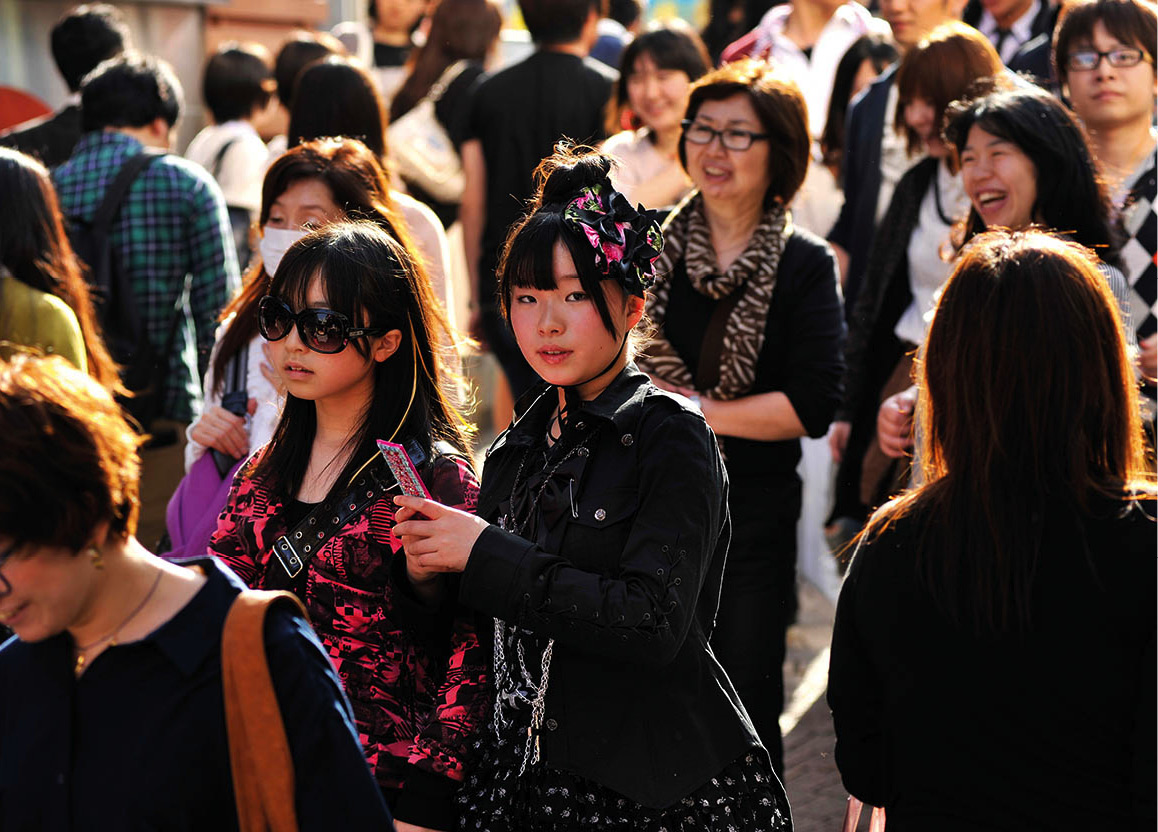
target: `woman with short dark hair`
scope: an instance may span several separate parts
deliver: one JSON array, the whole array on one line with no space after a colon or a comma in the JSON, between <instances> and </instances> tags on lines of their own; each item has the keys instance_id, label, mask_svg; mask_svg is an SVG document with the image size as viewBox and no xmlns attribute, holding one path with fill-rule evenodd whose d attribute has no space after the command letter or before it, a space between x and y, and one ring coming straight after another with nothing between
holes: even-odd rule
<instances>
[{"instance_id":1,"label":"woman with short dark hair","mask_svg":"<svg viewBox=\"0 0 1158 832\"><path fill-rule=\"evenodd\" d=\"M1137 387L1115 303L1091 251L1040 231L1006 232L984 233L967 245L937 305L918 370L923 484L878 510L862 536L840 595L833 635L828 695L836 730L836 761L848 791L868 804L886 807L889 830L1150 829L1155 823L1155 567L1155 474L1144 465Z\"/></svg>"},{"instance_id":2,"label":"woman with short dark hair","mask_svg":"<svg viewBox=\"0 0 1158 832\"><path fill-rule=\"evenodd\" d=\"M59 357L41 359L22 354L0 364L0 555L0 620L17 634L0 649L0 824L4 829L60 829L80 825L110 829L180 828L238 830L222 679L222 636L226 615L244 585L215 559L204 557L174 566L147 552L135 538L139 508L139 438L108 391ZM363 758L350 706L330 661L304 617L274 606L266 620L264 640L271 680L288 741L294 779L294 810L301 830L387 828L390 817Z\"/></svg>"},{"instance_id":3,"label":"woman with short dark hair","mask_svg":"<svg viewBox=\"0 0 1158 832\"><path fill-rule=\"evenodd\" d=\"M825 434L839 397L843 327L835 260L827 243L790 223L787 207L806 176L811 144L803 96L794 82L766 63L750 60L730 64L701 78L692 90L679 151L684 168L698 189L665 224L666 247L656 267L663 277L647 306L658 333L640 363L659 385L684 393L695 401L718 436L727 463L733 531L713 646L779 771L783 768L778 718L783 704L782 671L786 630L795 615L796 526L801 506L801 482L795 471L801 455L799 437Z\"/></svg>"}]
</instances>

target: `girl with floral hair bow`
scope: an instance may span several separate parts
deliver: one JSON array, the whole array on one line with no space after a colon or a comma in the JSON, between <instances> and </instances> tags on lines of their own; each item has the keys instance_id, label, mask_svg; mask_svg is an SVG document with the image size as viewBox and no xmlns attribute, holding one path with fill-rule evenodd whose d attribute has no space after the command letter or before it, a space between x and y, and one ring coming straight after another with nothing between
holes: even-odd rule
<instances>
[{"instance_id":1,"label":"girl with floral hair bow","mask_svg":"<svg viewBox=\"0 0 1158 832\"><path fill-rule=\"evenodd\" d=\"M587 151L559 150L539 167L530 212L509 235L501 261L500 298L522 352L545 382L519 401L513 423L489 449L476 516L418 498L400 497L395 531L405 544L408 576L434 602L449 592L480 613L479 632L490 632L496 697L491 722L475 746L478 759L460 793L461 829L513 832L583 829L647 832L736 828L752 832L792 828L785 793L728 678L708 648L730 531L725 473L713 432L689 400L657 388L634 366L631 334L643 317L645 298L663 242L659 227L648 213L633 208L609 183L610 158Z\"/></svg>"}]
</instances>

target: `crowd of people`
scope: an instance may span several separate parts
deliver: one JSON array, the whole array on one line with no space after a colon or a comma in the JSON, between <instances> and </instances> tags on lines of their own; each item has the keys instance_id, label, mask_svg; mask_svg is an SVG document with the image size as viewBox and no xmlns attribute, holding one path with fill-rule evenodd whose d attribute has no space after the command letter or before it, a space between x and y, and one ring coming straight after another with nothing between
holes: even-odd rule
<instances>
[{"instance_id":1,"label":"crowd of people","mask_svg":"<svg viewBox=\"0 0 1158 832\"><path fill-rule=\"evenodd\" d=\"M825 533L843 572L827 682L839 771L851 797L877 808L891 829L1153 829L1156 819L1156 388L1158 380L1158 100L1152 0L936 0L717 2L702 34L680 19L646 23L638 1L519 0L534 50L504 64L495 0L370 0L365 21L290 34L274 53L257 43L224 42L207 57L200 87L210 121L179 155L174 144L185 92L169 64L136 48L121 12L103 3L73 8L52 29L51 51L73 96L59 112L0 134L0 621L16 636L0 648L0 828L262 828L395 828L402 832L791 830L781 734L787 632L797 613L798 530L812 522L805 486L832 492ZM257 634L278 744L255 798L237 737L257 730L236 715L235 611L255 599L273 599ZM491 443L463 361L490 351L502 373L494 407L504 426ZM807 443L826 443L832 471L808 464Z\"/></svg>"}]
</instances>

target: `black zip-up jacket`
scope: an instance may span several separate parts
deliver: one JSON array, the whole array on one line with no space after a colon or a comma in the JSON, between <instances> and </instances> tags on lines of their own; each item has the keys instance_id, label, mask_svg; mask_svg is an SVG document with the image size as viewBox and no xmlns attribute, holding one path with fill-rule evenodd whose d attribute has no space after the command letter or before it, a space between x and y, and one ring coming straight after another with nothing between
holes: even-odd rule
<instances>
[{"instance_id":1,"label":"black zip-up jacket","mask_svg":"<svg viewBox=\"0 0 1158 832\"><path fill-rule=\"evenodd\" d=\"M596 781L643 805L660 809L681 800L759 742L732 685L708 647L718 603L730 532L727 476L711 429L686 400L659 390L632 364L597 398L570 417L562 448L589 434L586 453L576 453L557 469L541 496L534 542L491 526L477 540L461 580L460 600L476 609L555 640L541 744L542 764ZM555 387L537 388L520 401L515 422L494 442L485 464L477 514L493 523L508 511L513 482L528 447L542 446L547 423L557 401Z\"/></svg>"}]
</instances>

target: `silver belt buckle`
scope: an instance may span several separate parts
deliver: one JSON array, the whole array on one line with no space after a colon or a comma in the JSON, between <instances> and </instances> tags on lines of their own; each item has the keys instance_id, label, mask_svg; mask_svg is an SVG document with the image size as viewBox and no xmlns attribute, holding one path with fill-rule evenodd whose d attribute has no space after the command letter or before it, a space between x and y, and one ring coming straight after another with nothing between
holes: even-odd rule
<instances>
[{"instance_id":1,"label":"silver belt buckle","mask_svg":"<svg viewBox=\"0 0 1158 832\"><path fill-rule=\"evenodd\" d=\"M287 536L283 535L276 542L273 549L275 555L290 578L296 578L304 566L303 562Z\"/></svg>"}]
</instances>

